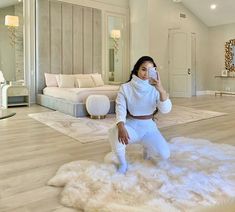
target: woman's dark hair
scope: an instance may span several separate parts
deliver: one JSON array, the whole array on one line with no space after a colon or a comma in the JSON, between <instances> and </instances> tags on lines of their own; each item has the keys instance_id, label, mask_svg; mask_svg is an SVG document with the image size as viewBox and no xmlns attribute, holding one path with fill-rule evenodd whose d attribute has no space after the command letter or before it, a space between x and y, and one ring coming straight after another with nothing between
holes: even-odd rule
<instances>
[{"instance_id":1,"label":"woman's dark hair","mask_svg":"<svg viewBox=\"0 0 235 212\"><path fill-rule=\"evenodd\" d=\"M138 60L134 66L132 71L131 72L128 82L131 81L132 77L132 75L136 75L137 77L138 71L139 69L142 64L146 62L151 62L155 68L156 66L156 65L154 61L151 57L147 56L142 56L142 57L138 59Z\"/></svg>"}]
</instances>

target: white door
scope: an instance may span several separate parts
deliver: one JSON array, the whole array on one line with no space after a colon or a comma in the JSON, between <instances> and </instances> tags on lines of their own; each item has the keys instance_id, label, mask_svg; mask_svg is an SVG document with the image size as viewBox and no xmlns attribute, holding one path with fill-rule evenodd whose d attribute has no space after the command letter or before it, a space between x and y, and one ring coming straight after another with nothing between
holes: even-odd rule
<instances>
[{"instance_id":1,"label":"white door","mask_svg":"<svg viewBox=\"0 0 235 212\"><path fill-rule=\"evenodd\" d=\"M177 30L169 30L169 70L170 92L170 96L173 97L191 97L192 95L191 71L191 36L189 33Z\"/></svg>"}]
</instances>

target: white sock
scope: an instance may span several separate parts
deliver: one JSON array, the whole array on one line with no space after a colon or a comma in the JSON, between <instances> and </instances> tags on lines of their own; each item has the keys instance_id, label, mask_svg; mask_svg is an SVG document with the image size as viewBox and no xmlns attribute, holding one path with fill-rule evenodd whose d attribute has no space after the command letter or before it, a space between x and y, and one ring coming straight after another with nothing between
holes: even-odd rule
<instances>
[{"instance_id":1,"label":"white sock","mask_svg":"<svg viewBox=\"0 0 235 212\"><path fill-rule=\"evenodd\" d=\"M119 162L118 172L122 174L125 174L127 170L128 166L125 158L125 150L118 152L117 155Z\"/></svg>"}]
</instances>

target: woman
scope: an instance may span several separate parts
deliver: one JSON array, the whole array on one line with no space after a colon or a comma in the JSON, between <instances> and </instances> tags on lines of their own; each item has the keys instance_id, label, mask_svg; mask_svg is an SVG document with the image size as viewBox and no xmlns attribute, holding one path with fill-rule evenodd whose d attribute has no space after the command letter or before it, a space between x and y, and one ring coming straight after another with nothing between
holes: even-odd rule
<instances>
[{"instance_id":1,"label":"woman","mask_svg":"<svg viewBox=\"0 0 235 212\"><path fill-rule=\"evenodd\" d=\"M170 112L172 105L170 100L160 81L159 72L158 74L158 78L154 79L148 77L148 70L156 66L154 60L148 56L142 56L136 63L131 73L129 81L126 83L121 85L119 92L116 99L116 118L117 120L116 125L109 130L109 140L111 144L113 152L116 154L119 161L119 165L118 172L124 174L126 173L128 167L125 156L125 151L126 145L138 142L144 143L144 157L147 158L147 153L151 150L154 154L159 153L163 159L167 159L170 157L170 153L168 145L166 141L156 126L156 124L153 120L154 111L158 108L160 112L165 113Z\"/></svg>"}]
</instances>

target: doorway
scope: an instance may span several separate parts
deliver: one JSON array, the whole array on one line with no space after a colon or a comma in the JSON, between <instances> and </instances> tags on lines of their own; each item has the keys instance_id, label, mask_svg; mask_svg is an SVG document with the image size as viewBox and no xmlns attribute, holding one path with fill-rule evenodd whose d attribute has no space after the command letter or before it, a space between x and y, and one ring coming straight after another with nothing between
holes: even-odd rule
<instances>
[{"instance_id":1,"label":"doorway","mask_svg":"<svg viewBox=\"0 0 235 212\"><path fill-rule=\"evenodd\" d=\"M169 43L169 88L171 97L190 97L196 94L196 33L190 33L176 29L169 29L169 37L168 35Z\"/></svg>"}]
</instances>

